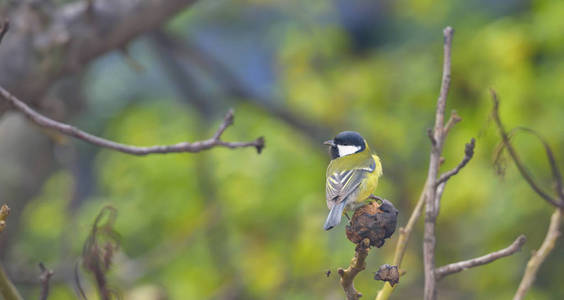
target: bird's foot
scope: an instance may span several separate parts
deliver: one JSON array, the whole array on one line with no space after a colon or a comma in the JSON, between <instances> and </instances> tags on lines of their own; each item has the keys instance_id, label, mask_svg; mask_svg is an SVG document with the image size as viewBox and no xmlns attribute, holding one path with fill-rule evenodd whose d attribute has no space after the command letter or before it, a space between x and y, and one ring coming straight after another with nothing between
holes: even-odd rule
<instances>
[{"instance_id":1,"label":"bird's foot","mask_svg":"<svg viewBox=\"0 0 564 300\"><path fill-rule=\"evenodd\" d=\"M384 201L385 199L380 197L373 194L372 194L367 198L370 200L376 200L376 201L380 206Z\"/></svg>"}]
</instances>

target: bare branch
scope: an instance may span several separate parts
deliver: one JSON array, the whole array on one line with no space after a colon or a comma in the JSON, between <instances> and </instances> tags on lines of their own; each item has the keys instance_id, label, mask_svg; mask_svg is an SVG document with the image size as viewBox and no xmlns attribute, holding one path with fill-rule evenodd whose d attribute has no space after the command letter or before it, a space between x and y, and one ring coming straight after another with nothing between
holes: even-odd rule
<instances>
[{"instance_id":1,"label":"bare branch","mask_svg":"<svg viewBox=\"0 0 564 300\"><path fill-rule=\"evenodd\" d=\"M19 293L5 272L3 267L0 264L0 295L6 300L23 300L22 296Z\"/></svg>"},{"instance_id":2,"label":"bare branch","mask_svg":"<svg viewBox=\"0 0 564 300\"><path fill-rule=\"evenodd\" d=\"M494 104L492 114L494 120L499 130L504 145L522 176L532 189L541 197L555 207L564 207L564 199L561 199L559 203L556 199L549 195L541 189L532 177L532 176L528 170L521 161L515 149L511 144L509 136L506 131L504 125L503 125L499 116L499 101L496 92L492 89L490 89L491 96ZM548 149L547 152L553 173L557 168L553 155L552 157L552 152L545 144L545 149ZM558 182L558 177L554 180ZM559 177L560 172L557 172L558 176ZM558 194L562 194L561 190Z\"/></svg>"},{"instance_id":3,"label":"bare branch","mask_svg":"<svg viewBox=\"0 0 564 300\"><path fill-rule=\"evenodd\" d=\"M442 135L443 137L444 130L443 126L444 122L444 113L446 105L446 99L449 91L451 78L451 57L452 39L454 30L449 26L444 29L443 33L444 37L444 47L443 70L440 92L437 103L437 107L435 117L435 121L434 132L435 140L439 143L443 142Z\"/></svg>"},{"instance_id":4,"label":"bare branch","mask_svg":"<svg viewBox=\"0 0 564 300\"><path fill-rule=\"evenodd\" d=\"M42 287L40 296L40 300L45 300L48 298L49 290L49 281L51 277L52 277L54 273L53 271L46 268L43 263L39 263L39 267L41 271L40 278L41 283Z\"/></svg>"},{"instance_id":5,"label":"bare branch","mask_svg":"<svg viewBox=\"0 0 564 300\"><path fill-rule=\"evenodd\" d=\"M347 300L357 300L363 295L355 289L353 283L355 278L358 273L365 269L366 265L365 260L368 254L370 247L370 240L366 238L358 244L355 250L355 254L349 266L345 269L339 268L338 273L341 278L340 281L342 287L346 294Z\"/></svg>"},{"instance_id":6,"label":"bare branch","mask_svg":"<svg viewBox=\"0 0 564 300\"><path fill-rule=\"evenodd\" d=\"M448 133L454 126L455 125L461 121L462 121L462 119L457 113L455 110L453 110L449 119L444 127L443 132L444 130L444 133L445 137Z\"/></svg>"},{"instance_id":7,"label":"bare branch","mask_svg":"<svg viewBox=\"0 0 564 300\"><path fill-rule=\"evenodd\" d=\"M435 230L435 226L438 208L435 206L436 202L436 187L435 183L438 176L438 171L440 164L440 159L445 139L444 114L446 104L446 100L450 86L451 72L451 53L453 30L451 27L446 27L443 32L444 38L444 50L443 71L441 87L437 103L433 133L434 139L436 143L431 149L429 167L425 189L425 196L426 202L424 236L423 244L424 264L425 277L424 300L431 300L436 299L435 257L435 249L436 243Z\"/></svg>"},{"instance_id":8,"label":"bare branch","mask_svg":"<svg viewBox=\"0 0 564 300\"><path fill-rule=\"evenodd\" d=\"M520 250L526 241L526 237L524 235L520 235L511 245L505 248L498 251L493 252L483 256L459 262L446 265L441 267L436 270L436 281L440 280L446 276L463 271L464 270L478 266L490 263L498 259L511 255Z\"/></svg>"},{"instance_id":9,"label":"bare branch","mask_svg":"<svg viewBox=\"0 0 564 300\"><path fill-rule=\"evenodd\" d=\"M88 1L71 1L48 12L49 24L36 28L32 32L28 29L31 14L17 11L10 18L19 21L13 23L13 38L5 40L7 51L0 51L0 64L3 70L18 70L18 72L8 72L0 73L0 80L6 88L21 99L40 101L48 89L59 79L82 70L92 61L109 52L123 48L136 38L163 25L175 15L194 4L197 0L159 0L143 1L137 0L103 1L97 0L93 6L88 6ZM0 116L8 108L0 102Z\"/></svg>"},{"instance_id":10,"label":"bare branch","mask_svg":"<svg viewBox=\"0 0 564 300\"><path fill-rule=\"evenodd\" d=\"M536 279L537 273L540 267L554 248L556 240L561 235L559 228L562 222L562 210L557 208L551 218L550 224L545 238L539 250L534 253L527 264L525 272L518 289L513 299L514 300L522 300Z\"/></svg>"},{"instance_id":11,"label":"bare branch","mask_svg":"<svg viewBox=\"0 0 564 300\"><path fill-rule=\"evenodd\" d=\"M470 142L465 145L465 155L462 161L453 169L442 174L436 182L435 184L437 187L442 183L448 181L451 177L455 175L470 161L474 154L475 143L475 139L473 137Z\"/></svg>"},{"instance_id":12,"label":"bare branch","mask_svg":"<svg viewBox=\"0 0 564 300\"><path fill-rule=\"evenodd\" d=\"M531 134L537 138L542 144L545 150L550 168L551 168L552 175L555 186L555 191L558 196L561 200L562 204L564 204L564 192L562 184L562 176L553 152L548 143L541 135L534 130L526 127L519 126L511 130L510 135L511 137L511 133L516 130L520 130Z\"/></svg>"},{"instance_id":13,"label":"bare branch","mask_svg":"<svg viewBox=\"0 0 564 300\"><path fill-rule=\"evenodd\" d=\"M123 144L115 142L92 135L67 124L53 120L42 115L14 96L0 86L0 96L7 100L12 107L25 115L32 122L41 127L51 129L63 134L79 139L98 146L118 151L129 154L141 156L151 154L158 153L162 154L187 152L192 153L198 152L216 147L236 148L249 147L254 147L259 154L264 147L264 137L259 137L255 141L247 142L227 142L220 140L221 136L228 126L233 123L233 110L227 113L223 122L212 138L205 140L191 143L185 142L172 145L161 145L157 146L141 147Z\"/></svg>"},{"instance_id":14,"label":"bare branch","mask_svg":"<svg viewBox=\"0 0 564 300\"><path fill-rule=\"evenodd\" d=\"M0 43L1 43L5 35L9 29L10 25L10 24L8 20L5 20L1 22L2 24L0 28Z\"/></svg>"},{"instance_id":15,"label":"bare branch","mask_svg":"<svg viewBox=\"0 0 564 300\"><path fill-rule=\"evenodd\" d=\"M437 144L434 134L433 129L429 128L427 130L427 134L430 140L432 147L435 147Z\"/></svg>"}]
</instances>

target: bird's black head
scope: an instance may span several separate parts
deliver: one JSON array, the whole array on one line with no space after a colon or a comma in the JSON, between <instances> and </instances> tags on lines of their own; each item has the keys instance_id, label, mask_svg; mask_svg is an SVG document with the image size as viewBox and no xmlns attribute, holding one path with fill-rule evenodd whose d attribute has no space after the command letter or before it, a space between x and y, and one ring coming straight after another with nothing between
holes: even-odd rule
<instances>
[{"instance_id":1,"label":"bird's black head","mask_svg":"<svg viewBox=\"0 0 564 300\"><path fill-rule=\"evenodd\" d=\"M324 144L330 145L330 151L332 159L364 151L366 148L366 144L364 139L359 133L352 131L345 131L336 135L334 139L325 142Z\"/></svg>"}]
</instances>

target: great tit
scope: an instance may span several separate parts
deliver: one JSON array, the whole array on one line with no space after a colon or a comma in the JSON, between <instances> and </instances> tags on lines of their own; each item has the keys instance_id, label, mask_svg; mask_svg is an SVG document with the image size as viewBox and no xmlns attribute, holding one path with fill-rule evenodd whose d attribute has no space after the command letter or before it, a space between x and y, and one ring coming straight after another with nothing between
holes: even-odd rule
<instances>
[{"instance_id":1,"label":"great tit","mask_svg":"<svg viewBox=\"0 0 564 300\"><path fill-rule=\"evenodd\" d=\"M324 225L324 230L329 230L339 224L344 211L355 209L358 203L361 203L368 199L377 186L379 177L383 174L380 159L376 154L372 154L365 140L359 133L352 131L345 131L336 135L334 139L326 141L325 144L330 146L331 161L327 169L326 176L326 201L330 211Z\"/></svg>"}]
</instances>

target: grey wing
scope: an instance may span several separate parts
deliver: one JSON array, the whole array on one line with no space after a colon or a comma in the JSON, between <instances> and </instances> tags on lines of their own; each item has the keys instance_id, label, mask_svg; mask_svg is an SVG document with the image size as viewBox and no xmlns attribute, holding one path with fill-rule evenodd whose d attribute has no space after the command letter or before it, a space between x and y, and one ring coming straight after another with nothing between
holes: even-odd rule
<instances>
[{"instance_id":1,"label":"grey wing","mask_svg":"<svg viewBox=\"0 0 564 300\"><path fill-rule=\"evenodd\" d=\"M343 201L351 194L356 190L362 181L366 174L367 170L363 169L354 169L349 171L336 172L327 177L326 182L326 198L328 207L331 208L335 205Z\"/></svg>"}]
</instances>

